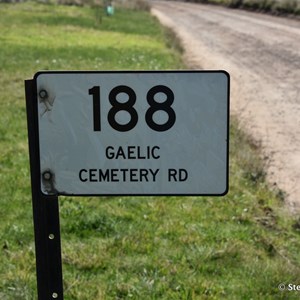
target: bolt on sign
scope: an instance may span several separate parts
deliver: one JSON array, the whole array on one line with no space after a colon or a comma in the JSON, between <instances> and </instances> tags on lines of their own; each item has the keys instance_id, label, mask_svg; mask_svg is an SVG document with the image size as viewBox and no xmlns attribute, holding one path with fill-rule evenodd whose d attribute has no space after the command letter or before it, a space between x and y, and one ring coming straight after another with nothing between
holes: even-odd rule
<instances>
[{"instance_id":1,"label":"bolt on sign","mask_svg":"<svg viewBox=\"0 0 300 300\"><path fill-rule=\"evenodd\" d=\"M139 71L133 72L40 72L35 75L38 115L41 183L42 194L51 195L224 195L228 189L228 135L229 113L229 75L223 71L165 71L151 72Z\"/></svg>"}]
</instances>

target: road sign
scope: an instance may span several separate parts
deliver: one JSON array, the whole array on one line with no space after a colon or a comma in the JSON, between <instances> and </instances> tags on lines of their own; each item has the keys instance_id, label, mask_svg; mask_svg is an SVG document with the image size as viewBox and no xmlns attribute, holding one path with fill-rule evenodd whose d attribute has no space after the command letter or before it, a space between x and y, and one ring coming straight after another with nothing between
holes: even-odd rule
<instances>
[{"instance_id":1,"label":"road sign","mask_svg":"<svg viewBox=\"0 0 300 300\"><path fill-rule=\"evenodd\" d=\"M51 72L38 72L34 78L35 83L38 115L39 149L41 181L41 192L46 195L224 195L228 189L228 149L229 115L229 75L223 71L151 71L83 72Z\"/></svg>"}]
</instances>

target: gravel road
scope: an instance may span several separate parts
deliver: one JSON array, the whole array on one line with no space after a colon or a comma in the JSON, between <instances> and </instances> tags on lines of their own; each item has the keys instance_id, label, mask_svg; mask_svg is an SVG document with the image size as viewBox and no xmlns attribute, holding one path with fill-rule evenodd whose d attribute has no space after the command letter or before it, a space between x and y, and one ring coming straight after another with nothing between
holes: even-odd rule
<instances>
[{"instance_id":1,"label":"gravel road","mask_svg":"<svg viewBox=\"0 0 300 300\"><path fill-rule=\"evenodd\" d=\"M238 117L242 127L262 146L264 158L267 162L268 179L271 184L277 186L285 192L287 207L294 212L300 210L300 21L208 5L170 1L152 1L152 13L166 26L171 27L182 41L185 51L184 56L190 68L203 69L222 69L228 71L231 76L231 114Z\"/></svg>"}]
</instances>

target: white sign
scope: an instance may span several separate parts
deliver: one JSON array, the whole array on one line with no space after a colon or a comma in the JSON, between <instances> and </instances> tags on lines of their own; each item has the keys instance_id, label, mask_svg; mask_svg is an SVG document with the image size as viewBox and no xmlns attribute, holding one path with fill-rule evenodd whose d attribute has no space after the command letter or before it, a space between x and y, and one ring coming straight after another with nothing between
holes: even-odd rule
<instances>
[{"instance_id":1,"label":"white sign","mask_svg":"<svg viewBox=\"0 0 300 300\"><path fill-rule=\"evenodd\" d=\"M223 71L169 71L155 72L139 71L133 72L40 72L35 75L38 110L41 184L43 194L68 195L224 195L228 189L229 85L229 75Z\"/></svg>"}]
</instances>

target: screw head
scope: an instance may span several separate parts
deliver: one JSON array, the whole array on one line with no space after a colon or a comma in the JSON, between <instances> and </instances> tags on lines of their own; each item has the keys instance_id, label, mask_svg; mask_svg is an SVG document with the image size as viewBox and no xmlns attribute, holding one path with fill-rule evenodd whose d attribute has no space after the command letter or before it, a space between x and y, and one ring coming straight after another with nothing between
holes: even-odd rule
<instances>
[{"instance_id":1,"label":"screw head","mask_svg":"<svg viewBox=\"0 0 300 300\"><path fill-rule=\"evenodd\" d=\"M52 234L48 234L50 235L48 236L50 240L54 240L55 236L55 235L51 233Z\"/></svg>"},{"instance_id":2,"label":"screw head","mask_svg":"<svg viewBox=\"0 0 300 300\"><path fill-rule=\"evenodd\" d=\"M48 95L47 91L43 89L44 90L40 90L39 95L40 98L43 99L47 98L48 96Z\"/></svg>"},{"instance_id":3,"label":"screw head","mask_svg":"<svg viewBox=\"0 0 300 300\"><path fill-rule=\"evenodd\" d=\"M52 173L49 171L45 171L42 175L44 180L48 181L51 180L52 176Z\"/></svg>"}]
</instances>

